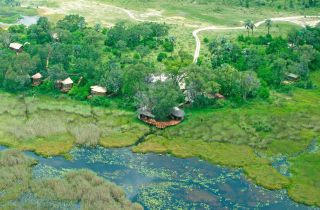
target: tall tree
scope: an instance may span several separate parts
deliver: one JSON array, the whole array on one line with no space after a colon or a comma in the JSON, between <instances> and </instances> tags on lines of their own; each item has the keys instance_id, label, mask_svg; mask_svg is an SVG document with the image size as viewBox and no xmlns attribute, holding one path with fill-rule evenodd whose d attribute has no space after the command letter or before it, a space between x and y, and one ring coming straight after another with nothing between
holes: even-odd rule
<instances>
[{"instance_id":1,"label":"tall tree","mask_svg":"<svg viewBox=\"0 0 320 210\"><path fill-rule=\"evenodd\" d=\"M270 29L272 25L272 20L271 19L267 19L266 21L265 19L265 24L267 28L268 32L268 36L270 33Z\"/></svg>"}]
</instances>

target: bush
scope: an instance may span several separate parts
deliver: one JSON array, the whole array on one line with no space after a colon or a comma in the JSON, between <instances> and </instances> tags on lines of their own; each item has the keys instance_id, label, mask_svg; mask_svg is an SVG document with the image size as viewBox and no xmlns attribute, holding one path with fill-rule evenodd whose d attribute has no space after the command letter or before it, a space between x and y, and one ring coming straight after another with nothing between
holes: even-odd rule
<instances>
[{"instance_id":1,"label":"bush","mask_svg":"<svg viewBox=\"0 0 320 210\"><path fill-rule=\"evenodd\" d=\"M77 100L85 100L89 94L89 90L88 86L78 87L80 86L73 86L73 88L69 91L69 95L73 98Z\"/></svg>"},{"instance_id":2,"label":"bush","mask_svg":"<svg viewBox=\"0 0 320 210\"><path fill-rule=\"evenodd\" d=\"M40 85L33 88L34 92L44 94L46 94L50 92L54 92L56 89L54 87L54 82L50 81L46 81L44 82Z\"/></svg>"},{"instance_id":3,"label":"bush","mask_svg":"<svg viewBox=\"0 0 320 210\"><path fill-rule=\"evenodd\" d=\"M96 106L109 107L110 105L110 100L108 98L101 96L94 96L90 101L89 99L89 103L94 106Z\"/></svg>"},{"instance_id":4,"label":"bush","mask_svg":"<svg viewBox=\"0 0 320 210\"><path fill-rule=\"evenodd\" d=\"M258 92L258 96L263 99L268 99L270 97L270 93L268 88L266 87L263 87L259 88Z\"/></svg>"},{"instance_id":5,"label":"bush","mask_svg":"<svg viewBox=\"0 0 320 210\"><path fill-rule=\"evenodd\" d=\"M164 52L160 52L157 57L157 61L160 62L161 62L165 59L167 58L167 54Z\"/></svg>"},{"instance_id":6,"label":"bush","mask_svg":"<svg viewBox=\"0 0 320 210\"><path fill-rule=\"evenodd\" d=\"M310 80L306 80L308 81L301 81L295 84L295 86L300 88L307 89L312 89L314 86L312 81Z\"/></svg>"}]
</instances>

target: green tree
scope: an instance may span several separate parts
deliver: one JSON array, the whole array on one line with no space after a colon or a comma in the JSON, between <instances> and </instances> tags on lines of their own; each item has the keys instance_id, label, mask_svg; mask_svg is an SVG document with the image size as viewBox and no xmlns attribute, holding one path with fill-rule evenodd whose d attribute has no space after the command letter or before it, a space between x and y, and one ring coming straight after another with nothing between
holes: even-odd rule
<instances>
[{"instance_id":1,"label":"green tree","mask_svg":"<svg viewBox=\"0 0 320 210\"><path fill-rule=\"evenodd\" d=\"M215 82L215 78L216 78L213 70L208 68L193 64L189 66L182 69L182 75L184 75L184 80L186 84L186 88L192 101L200 95L214 94L215 93L219 91L219 85Z\"/></svg>"},{"instance_id":2,"label":"green tree","mask_svg":"<svg viewBox=\"0 0 320 210\"><path fill-rule=\"evenodd\" d=\"M267 19L266 21L265 19L265 24L267 28L268 32L267 34L269 35L270 33L270 29L272 26L272 20L271 19Z\"/></svg>"},{"instance_id":3,"label":"green tree","mask_svg":"<svg viewBox=\"0 0 320 210\"><path fill-rule=\"evenodd\" d=\"M147 87L146 80L147 76L151 73L151 69L145 65L141 63L133 65L131 65L126 67L124 71L123 79L122 94L130 98L132 98L138 91L142 91L146 89Z\"/></svg>"},{"instance_id":4,"label":"green tree","mask_svg":"<svg viewBox=\"0 0 320 210\"><path fill-rule=\"evenodd\" d=\"M57 27L63 29L68 30L72 32L73 32L80 29L84 29L86 26L85 18L78 15L68 15L63 18L63 19L58 21L57 23Z\"/></svg>"},{"instance_id":5,"label":"green tree","mask_svg":"<svg viewBox=\"0 0 320 210\"><path fill-rule=\"evenodd\" d=\"M135 97L135 100L139 107L146 107L150 108L152 112L155 116L157 120L166 120L170 114L173 107L177 106L183 99L183 95L180 90L178 85L171 80L167 80L166 82L157 82L151 85L147 90L139 92Z\"/></svg>"}]
</instances>

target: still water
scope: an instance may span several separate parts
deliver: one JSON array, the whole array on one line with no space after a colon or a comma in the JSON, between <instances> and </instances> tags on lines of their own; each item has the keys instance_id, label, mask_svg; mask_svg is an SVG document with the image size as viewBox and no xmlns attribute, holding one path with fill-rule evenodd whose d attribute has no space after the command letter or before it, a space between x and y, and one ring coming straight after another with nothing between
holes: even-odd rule
<instances>
[{"instance_id":1,"label":"still water","mask_svg":"<svg viewBox=\"0 0 320 210\"><path fill-rule=\"evenodd\" d=\"M232 169L213 165L195 158L183 159L176 158L168 155L146 154L135 154L131 152L129 148L117 149L107 149L100 147L95 148L76 148L71 151L71 155L75 158L71 161L62 157L44 158L31 152L25 153L37 159L40 163L34 167L33 172L34 176L38 179L58 176L69 170L76 169L89 169L124 188L128 196L132 201L141 203L147 209L313 209L311 208L294 202L288 198L286 191L270 191L257 186L247 181L240 169Z\"/></svg>"},{"instance_id":2,"label":"still water","mask_svg":"<svg viewBox=\"0 0 320 210\"><path fill-rule=\"evenodd\" d=\"M0 26L9 27L7 26L15 25L19 25L21 24L27 26L27 27L33 24L36 24L39 19L39 16L22 16L21 19L19 19L16 23L10 24L5 23L1 22L0 21Z\"/></svg>"}]
</instances>

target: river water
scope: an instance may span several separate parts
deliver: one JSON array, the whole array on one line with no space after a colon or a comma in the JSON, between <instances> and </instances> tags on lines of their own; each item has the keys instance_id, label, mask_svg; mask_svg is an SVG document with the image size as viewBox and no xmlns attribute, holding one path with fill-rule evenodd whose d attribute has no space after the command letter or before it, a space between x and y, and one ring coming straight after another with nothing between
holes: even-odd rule
<instances>
[{"instance_id":1,"label":"river water","mask_svg":"<svg viewBox=\"0 0 320 210\"><path fill-rule=\"evenodd\" d=\"M69 170L76 169L88 169L124 188L128 196L132 201L141 203L147 209L273 209L315 209L294 202L289 199L285 190L277 191L271 191L260 187L247 181L240 169L232 169L213 165L195 158L185 159L176 158L169 155L145 154L136 154L131 152L129 148L115 149L107 149L100 147L95 148L75 148L69 153L73 156L73 160L67 160L63 157L44 158L31 152L26 152L26 154L36 158L40 163L33 168L34 177L38 179L58 176Z\"/></svg>"}]
</instances>

